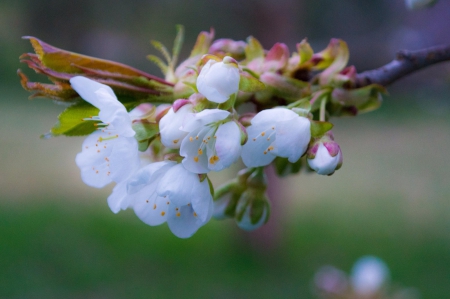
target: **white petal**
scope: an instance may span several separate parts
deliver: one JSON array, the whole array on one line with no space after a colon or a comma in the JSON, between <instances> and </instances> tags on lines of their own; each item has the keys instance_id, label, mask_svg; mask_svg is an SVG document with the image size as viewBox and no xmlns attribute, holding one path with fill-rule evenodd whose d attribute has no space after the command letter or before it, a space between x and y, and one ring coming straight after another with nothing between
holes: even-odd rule
<instances>
[{"instance_id":1,"label":"white petal","mask_svg":"<svg viewBox=\"0 0 450 299\"><path fill-rule=\"evenodd\" d=\"M137 140L133 137L129 138L124 137L120 137L111 141L116 142L111 145L113 147L111 152L110 161L110 165L111 177L113 181L118 182L122 181L128 178L135 172L138 170L140 164L138 146ZM104 143L105 141L101 142Z\"/></svg>"},{"instance_id":2,"label":"white petal","mask_svg":"<svg viewBox=\"0 0 450 299\"><path fill-rule=\"evenodd\" d=\"M101 142L99 142L99 137L105 137L105 134L100 131L96 131L87 137L84 141L82 147L82 151L78 153L75 160L77 165L81 171L81 176L84 183L92 187L101 188L112 182L112 181L109 159L112 149L111 145L104 148Z\"/></svg>"},{"instance_id":3,"label":"white petal","mask_svg":"<svg viewBox=\"0 0 450 299\"><path fill-rule=\"evenodd\" d=\"M188 132L192 131L202 126L204 126L224 119L229 116L230 112L224 110L218 109L207 109L195 114L195 118L185 124L181 129Z\"/></svg>"},{"instance_id":4,"label":"white petal","mask_svg":"<svg viewBox=\"0 0 450 299\"><path fill-rule=\"evenodd\" d=\"M125 107L118 101L112 89L108 86L81 76L77 76L70 79L71 86L83 99L100 109L99 117L102 122L106 124L110 124L112 129L116 130L119 135L126 137L132 137L136 133L132 130L131 123L131 119L127 112Z\"/></svg>"},{"instance_id":5,"label":"white petal","mask_svg":"<svg viewBox=\"0 0 450 299\"><path fill-rule=\"evenodd\" d=\"M335 170L338 164L342 154L340 152L334 157L331 156L325 146L320 142L315 158L313 159L307 159L309 166L313 169L319 174L324 175L332 174Z\"/></svg>"},{"instance_id":6,"label":"white petal","mask_svg":"<svg viewBox=\"0 0 450 299\"><path fill-rule=\"evenodd\" d=\"M81 152L76 156L76 164L80 169L83 182L90 186L100 188L114 181L118 183L126 179L138 169L139 165L139 158L137 145L137 141L132 137L130 138L122 137L106 139L112 137L106 132L96 131L87 137L83 143Z\"/></svg>"},{"instance_id":7,"label":"white petal","mask_svg":"<svg viewBox=\"0 0 450 299\"><path fill-rule=\"evenodd\" d=\"M277 121L285 121L298 117L296 113L289 109L285 108L272 108L274 109L270 109L264 110L260 112L252 119L251 123L252 125L265 124L275 125Z\"/></svg>"},{"instance_id":8,"label":"white petal","mask_svg":"<svg viewBox=\"0 0 450 299\"><path fill-rule=\"evenodd\" d=\"M129 204L129 199L127 196L127 182L125 181L118 184L114 187L112 192L111 194L107 199L108 204L113 213L117 213L121 210L124 210L128 208Z\"/></svg>"},{"instance_id":9,"label":"white petal","mask_svg":"<svg viewBox=\"0 0 450 299\"><path fill-rule=\"evenodd\" d=\"M282 157L286 157L292 163L296 162L306 151L311 138L310 127L310 122L308 118L298 116L289 120L277 122L276 127L276 147L274 147L273 154Z\"/></svg>"},{"instance_id":10,"label":"white petal","mask_svg":"<svg viewBox=\"0 0 450 299\"><path fill-rule=\"evenodd\" d=\"M247 128L248 139L246 143L242 148L242 157L244 164L248 167L255 167L264 166L269 164L275 159L275 155L272 154L272 150L268 150L275 140L274 129L269 125L267 128L267 124L263 124L259 125L252 125ZM260 135L264 132L264 136Z\"/></svg>"},{"instance_id":11,"label":"white petal","mask_svg":"<svg viewBox=\"0 0 450 299\"><path fill-rule=\"evenodd\" d=\"M206 179L198 185L197 189L197 193L192 197L191 202L193 210L196 212L198 218L203 222L207 222L211 218L214 208L212 195L211 194L209 185Z\"/></svg>"},{"instance_id":12,"label":"white petal","mask_svg":"<svg viewBox=\"0 0 450 299\"><path fill-rule=\"evenodd\" d=\"M209 164L208 165L209 169L216 171L219 171L225 168L227 168L232 164L237 161L241 153L241 137L240 130L238 126L235 122L231 121L221 125L220 125L214 137L216 139L215 146L215 150L219 159L219 160L212 165L210 159L208 159ZM210 153L207 157L211 158Z\"/></svg>"},{"instance_id":13,"label":"white petal","mask_svg":"<svg viewBox=\"0 0 450 299\"><path fill-rule=\"evenodd\" d=\"M175 113L172 107L168 112L160 121L159 125L161 137L161 141L164 146L171 148L176 149L180 148L182 140L186 136L186 132L180 129L183 125L189 121L194 118L194 114L192 113L193 105L187 104L182 107Z\"/></svg>"},{"instance_id":14,"label":"white petal","mask_svg":"<svg viewBox=\"0 0 450 299\"><path fill-rule=\"evenodd\" d=\"M128 181L128 190L129 194L133 194L138 192L152 183L157 183L162 177L167 170L177 164L176 162L172 161L162 161L160 162L151 163L137 171Z\"/></svg>"},{"instance_id":15,"label":"white petal","mask_svg":"<svg viewBox=\"0 0 450 299\"><path fill-rule=\"evenodd\" d=\"M168 210L171 205L169 200L163 197L158 196L154 187L154 189L149 192L139 192L134 199L133 204L133 208L136 214L140 220L149 225L154 226L164 223L167 219L168 214Z\"/></svg>"},{"instance_id":16,"label":"white petal","mask_svg":"<svg viewBox=\"0 0 450 299\"><path fill-rule=\"evenodd\" d=\"M185 168L191 172L196 173L205 173L209 172L208 165L208 159L205 146L203 140L205 134L208 130L208 128L199 127L199 128L189 133L183 140L180 150L180 155L185 157L182 162ZM203 149L200 152L199 149Z\"/></svg>"},{"instance_id":17,"label":"white petal","mask_svg":"<svg viewBox=\"0 0 450 299\"><path fill-rule=\"evenodd\" d=\"M169 227L173 234L180 238L187 238L192 236L204 223L198 217L194 216L194 211L191 206L183 205L185 206L171 206L168 212L168 216L167 221Z\"/></svg>"},{"instance_id":18,"label":"white petal","mask_svg":"<svg viewBox=\"0 0 450 299\"><path fill-rule=\"evenodd\" d=\"M200 183L198 175L188 171L182 164L177 164L169 169L164 175L159 183L157 188L157 192L159 196L168 196L171 202L176 206L183 206L188 204L196 193Z\"/></svg>"}]
</instances>

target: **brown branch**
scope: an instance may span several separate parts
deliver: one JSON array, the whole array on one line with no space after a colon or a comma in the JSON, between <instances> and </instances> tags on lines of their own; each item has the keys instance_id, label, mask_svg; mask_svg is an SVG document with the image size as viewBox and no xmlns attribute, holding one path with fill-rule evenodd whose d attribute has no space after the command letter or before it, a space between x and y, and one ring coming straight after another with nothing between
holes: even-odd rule
<instances>
[{"instance_id":1,"label":"brown branch","mask_svg":"<svg viewBox=\"0 0 450 299\"><path fill-rule=\"evenodd\" d=\"M377 69L366 71L357 75L356 80L356 87L360 87L375 83L384 86L386 86L411 73L434 64L446 61L450 61L450 45L438 46L416 51L406 51L408 50L399 51L395 60Z\"/></svg>"}]
</instances>

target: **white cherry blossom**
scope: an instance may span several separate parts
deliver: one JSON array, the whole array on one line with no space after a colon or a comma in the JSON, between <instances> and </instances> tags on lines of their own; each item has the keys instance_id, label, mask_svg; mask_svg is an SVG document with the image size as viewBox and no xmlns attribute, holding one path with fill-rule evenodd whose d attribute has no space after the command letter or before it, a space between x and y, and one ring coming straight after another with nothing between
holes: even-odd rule
<instances>
[{"instance_id":1,"label":"white cherry blossom","mask_svg":"<svg viewBox=\"0 0 450 299\"><path fill-rule=\"evenodd\" d=\"M117 192L116 196L110 196L109 205L116 211L129 205L133 208L137 216L145 223L149 225L154 226L167 222L170 229L175 235L181 238L187 238L193 235L198 229L209 221L213 212L213 200L207 180L201 182L198 175L186 170L183 165L172 161L164 161L160 162L152 163L136 172L128 181L127 186L127 194L125 197L120 187L114 192Z\"/></svg>"},{"instance_id":2,"label":"white cherry blossom","mask_svg":"<svg viewBox=\"0 0 450 299\"><path fill-rule=\"evenodd\" d=\"M238 159L241 153L241 131L237 123L228 119L230 112L218 109L206 109L194 115L196 116L181 129L189 133L181 142L180 155L184 157L182 163L188 170L194 173L206 173L212 170L219 171L230 166Z\"/></svg>"},{"instance_id":3,"label":"white cherry blossom","mask_svg":"<svg viewBox=\"0 0 450 299\"><path fill-rule=\"evenodd\" d=\"M291 110L286 108L274 108L259 112L251 121L251 125L247 129L248 139L242 150L242 157L244 164L248 167L256 167L268 165L278 156L287 158L290 162L294 163L304 154L311 139L310 126L310 119L300 116Z\"/></svg>"},{"instance_id":4,"label":"white cherry blossom","mask_svg":"<svg viewBox=\"0 0 450 299\"><path fill-rule=\"evenodd\" d=\"M159 123L160 132L161 136L161 141L165 147L176 149L180 148L182 141L187 134L187 132L182 130L181 129L184 124L188 122L194 117L193 108L193 104L186 100L177 100L167 113L167 114L162 117Z\"/></svg>"},{"instance_id":5,"label":"white cherry blossom","mask_svg":"<svg viewBox=\"0 0 450 299\"><path fill-rule=\"evenodd\" d=\"M212 59L211 59L203 66L197 79L197 90L210 101L218 103L222 103L228 100L230 96L237 93L239 88L240 75L237 63L232 57L226 56L221 63Z\"/></svg>"},{"instance_id":6,"label":"white cherry blossom","mask_svg":"<svg viewBox=\"0 0 450 299\"><path fill-rule=\"evenodd\" d=\"M113 181L118 183L125 180L138 169L139 165L138 144L134 137L135 133L132 127L131 118L126 109L119 101L110 87L80 76L69 79L72 86L82 98L96 107L100 110L99 115L91 119L101 121L98 130L87 137L83 143L82 150L76 157L76 164L80 168L82 179L87 185L99 188L103 187Z\"/></svg>"}]
</instances>

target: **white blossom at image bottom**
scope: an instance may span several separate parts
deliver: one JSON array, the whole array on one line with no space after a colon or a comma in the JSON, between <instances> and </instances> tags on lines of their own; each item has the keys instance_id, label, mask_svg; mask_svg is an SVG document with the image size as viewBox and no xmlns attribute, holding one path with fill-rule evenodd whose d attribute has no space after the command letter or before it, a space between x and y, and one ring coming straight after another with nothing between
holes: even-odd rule
<instances>
[{"instance_id":1,"label":"white blossom at image bottom","mask_svg":"<svg viewBox=\"0 0 450 299\"><path fill-rule=\"evenodd\" d=\"M129 207L133 208L137 216L145 223L149 225L154 226L167 222L170 229L175 235L181 238L187 238L193 235L198 229L209 221L213 212L213 202L208 182L207 180L200 182L199 176L186 170L183 165L170 161L163 161L150 164L137 172L125 183L119 184L114 188L113 192L108 199L108 203L112 211L116 213L122 209Z\"/></svg>"}]
</instances>

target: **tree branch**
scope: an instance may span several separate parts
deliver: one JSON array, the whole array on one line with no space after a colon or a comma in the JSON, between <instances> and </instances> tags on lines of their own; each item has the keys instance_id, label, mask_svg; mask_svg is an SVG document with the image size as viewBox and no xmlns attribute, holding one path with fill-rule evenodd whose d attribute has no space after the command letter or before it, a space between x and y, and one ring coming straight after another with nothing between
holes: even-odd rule
<instances>
[{"instance_id":1,"label":"tree branch","mask_svg":"<svg viewBox=\"0 0 450 299\"><path fill-rule=\"evenodd\" d=\"M416 51L410 51L404 50L398 52L395 60L377 69L366 71L357 75L356 80L356 87L361 87L375 83L384 86L386 86L403 77L411 73L434 64L450 60L450 45L438 46Z\"/></svg>"}]
</instances>

